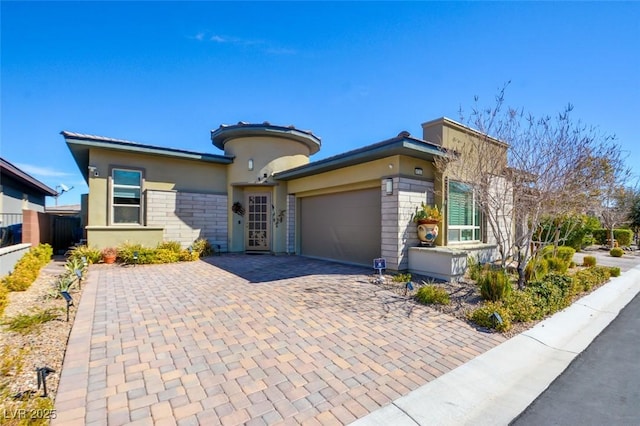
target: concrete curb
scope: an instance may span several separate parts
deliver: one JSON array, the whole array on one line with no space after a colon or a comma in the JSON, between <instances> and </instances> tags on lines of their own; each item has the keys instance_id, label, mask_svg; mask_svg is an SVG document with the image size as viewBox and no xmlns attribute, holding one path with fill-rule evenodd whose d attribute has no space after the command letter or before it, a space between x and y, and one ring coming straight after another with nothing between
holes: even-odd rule
<instances>
[{"instance_id":1,"label":"concrete curb","mask_svg":"<svg viewBox=\"0 0 640 426\"><path fill-rule=\"evenodd\" d=\"M357 426L374 425L456 425L465 424L484 425L507 424L524 411L617 316L622 309L640 292L640 266L636 266L592 293L580 299L566 309L539 323L531 329L507 341L386 406L352 423Z\"/></svg>"}]
</instances>

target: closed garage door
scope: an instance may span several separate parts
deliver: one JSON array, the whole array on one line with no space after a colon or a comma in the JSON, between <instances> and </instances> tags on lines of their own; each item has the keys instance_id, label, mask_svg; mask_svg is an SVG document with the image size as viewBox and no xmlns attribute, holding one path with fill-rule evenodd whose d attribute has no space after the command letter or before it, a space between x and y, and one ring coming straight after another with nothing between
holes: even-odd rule
<instances>
[{"instance_id":1,"label":"closed garage door","mask_svg":"<svg viewBox=\"0 0 640 426\"><path fill-rule=\"evenodd\" d=\"M301 254L304 255L365 265L371 265L374 258L380 257L381 245L381 207L380 190L379 188L300 198L300 232Z\"/></svg>"}]
</instances>

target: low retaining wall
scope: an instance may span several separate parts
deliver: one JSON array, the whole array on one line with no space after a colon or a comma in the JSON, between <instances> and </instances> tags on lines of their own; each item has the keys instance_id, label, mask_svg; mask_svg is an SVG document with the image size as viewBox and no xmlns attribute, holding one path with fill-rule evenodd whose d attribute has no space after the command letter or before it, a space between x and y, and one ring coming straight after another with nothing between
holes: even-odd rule
<instances>
[{"instance_id":1,"label":"low retaining wall","mask_svg":"<svg viewBox=\"0 0 640 426\"><path fill-rule=\"evenodd\" d=\"M0 249L0 277L3 277L9 274L13 269L15 265L22 256L28 252L32 245L29 243L24 243L22 244L18 244L1 248Z\"/></svg>"},{"instance_id":2,"label":"low retaining wall","mask_svg":"<svg viewBox=\"0 0 640 426\"><path fill-rule=\"evenodd\" d=\"M496 260L496 246L483 244L474 246L450 248L452 247L413 247L409 248L409 257L408 266L409 272L422 275L449 282L456 281L460 279L464 274L467 268L467 260L468 256L472 256L482 263L490 262Z\"/></svg>"}]
</instances>

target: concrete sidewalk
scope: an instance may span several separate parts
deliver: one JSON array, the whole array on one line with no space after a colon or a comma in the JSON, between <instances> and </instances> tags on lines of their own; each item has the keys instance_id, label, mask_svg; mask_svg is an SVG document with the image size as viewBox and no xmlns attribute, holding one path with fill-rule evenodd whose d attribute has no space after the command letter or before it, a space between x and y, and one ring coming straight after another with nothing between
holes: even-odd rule
<instances>
[{"instance_id":1,"label":"concrete sidewalk","mask_svg":"<svg viewBox=\"0 0 640 426\"><path fill-rule=\"evenodd\" d=\"M507 341L386 406L356 421L352 425L459 425L464 424L485 425L507 424L523 412L612 321L619 313L640 291L640 266L636 266L599 289L577 301L568 308L541 322L531 329Z\"/></svg>"}]
</instances>

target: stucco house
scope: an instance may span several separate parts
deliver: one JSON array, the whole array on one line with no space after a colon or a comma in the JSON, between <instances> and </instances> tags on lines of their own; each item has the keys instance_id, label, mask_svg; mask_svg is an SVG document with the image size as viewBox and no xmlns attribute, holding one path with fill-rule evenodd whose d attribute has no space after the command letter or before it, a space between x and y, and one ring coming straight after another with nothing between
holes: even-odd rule
<instances>
[{"instance_id":1,"label":"stucco house","mask_svg":"<svg viewBox=\"0 0 640 426\"><path fill-rule=\"evenodd\" d=\"M47 196L53 196L58 195L56 191L33 177L5 159L0 157L0 277L8 274L22 255L33 245L49 241L49 221L45 213L45 200Z\"/></svg>"},{"instance_id":2,"label":"stucco house","mask_svg":"<svg viewBox=\"0 0 640 426\"><path fill-rule=\"evenodd\" d=\"M89 246L106 247L130 241L152 246L164 240L178 241L186 247L198 238L206 238L225 252L258 252L294 254L370 266L374 258L385 258L389 269L428 273L436 278L451 279L459 275L460 263L469 251L476 251L488 259L496 253L472 194L464 182L451 181L434 163L439 159L454 159L456 155L464 155L464 140L478 133L450 119L441 118L423 124L422 139L403 132L394 137L325 159L311 162L310 157L321 149L321 139L311 132L271 123L223 125L211 132L211 142L222 153L212 154L146 145L122 140L63 131L63 136L89 187L89 195L83 198L83 211L87 219L86 234ZM443 206L444 218L435 248L419 247L413 214L421 202ZM499 146L500 155L506 156L506 145Z\"/></svg>"}]
</instances>

